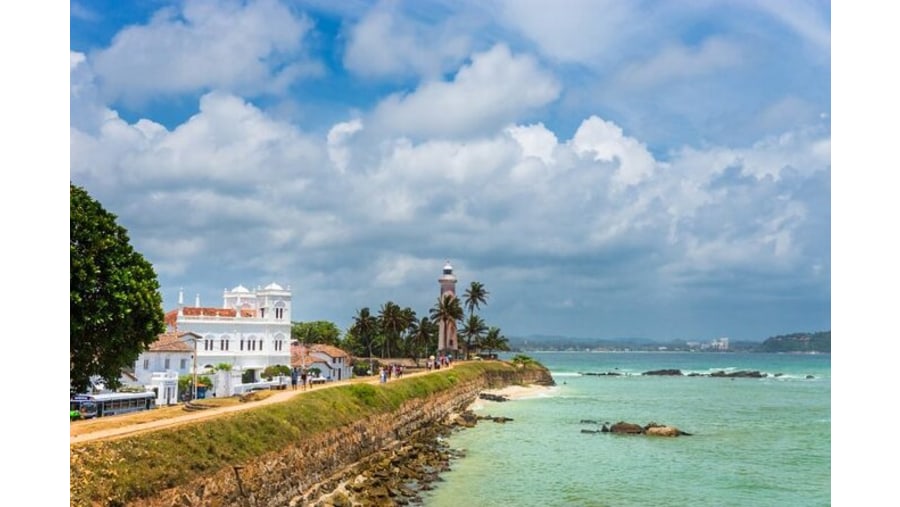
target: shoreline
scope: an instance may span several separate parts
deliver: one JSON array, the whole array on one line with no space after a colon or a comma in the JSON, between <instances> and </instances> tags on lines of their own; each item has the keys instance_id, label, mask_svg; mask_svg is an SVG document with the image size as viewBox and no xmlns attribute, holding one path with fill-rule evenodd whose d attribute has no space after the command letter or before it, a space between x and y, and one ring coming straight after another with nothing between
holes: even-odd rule
<instances>
[{"instance_id":1,"label":"shoreline","mask_svg":"<svg viewBox=\"0 0 900 507\"><path fill-rule=\"evenodd\" d=\"M506 397L510 401L543 397L553 394L558 390L558 386L549 386L537 384L531 384L527 385L510 385L503 388L484 390L480 393ZM477 398L469 405L465 410L478 411L492 404L501 403L501 402Z\"/></svg>"}]
</instances>

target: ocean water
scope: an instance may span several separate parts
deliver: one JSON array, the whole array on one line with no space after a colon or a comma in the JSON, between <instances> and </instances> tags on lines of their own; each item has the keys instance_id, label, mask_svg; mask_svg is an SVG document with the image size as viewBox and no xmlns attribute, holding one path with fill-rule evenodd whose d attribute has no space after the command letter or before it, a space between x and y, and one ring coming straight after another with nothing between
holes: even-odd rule
<instances>
[{"instance_id":1,"label":"ocean water","mask_svg":"<svg viewBox=\"0 0 900 507\"><path fill-rule=\"evenodd\" d=\"M745 353L535 352L526 354L548 367L558 385L545 395L502 403L488 403L476 413L515 419L503 425L487 421L449 436L450 446L467 451L423 497L426 507L491 506L579 506L608 507L657 506L827 506L831 504L831 355L802 355ZM674 438L583 433L581 429L600 429L581 420L669 424L693 435ZM741 378L642 376L642 372L668 368L679 369L685 374L749 370L769 374L763 379ZM621 376L582 375L586 373L619 372Z\"/></svg>"}]
</instances>

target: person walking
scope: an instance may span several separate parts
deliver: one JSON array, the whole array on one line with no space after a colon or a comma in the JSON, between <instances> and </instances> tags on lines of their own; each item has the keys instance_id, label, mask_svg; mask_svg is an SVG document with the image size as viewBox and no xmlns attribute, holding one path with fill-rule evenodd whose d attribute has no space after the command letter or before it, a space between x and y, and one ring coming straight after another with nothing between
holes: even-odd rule
<instances>
[{"instance_id":1,"label":"person walking","mask_svg":"<svg viewBox=\"0 0 900 507\"><path fill-rule=\"evenodd\" d=\"M292 390L296 390L297 386L298 379L298 375L297 368L293 368L291 372L291 380Z\"/></svg>"},{"instance_id":2,"label":"person walking","mask_svg":"<svg viewBox=\"0 0 900 507\"><path fill-rule=\"evenodd\" d=\"M301 372L301 377L300 375L301 381L301 388L302 390L306 390L308 377L307 372L304 368Z\"/></svg>"}]
</instances>

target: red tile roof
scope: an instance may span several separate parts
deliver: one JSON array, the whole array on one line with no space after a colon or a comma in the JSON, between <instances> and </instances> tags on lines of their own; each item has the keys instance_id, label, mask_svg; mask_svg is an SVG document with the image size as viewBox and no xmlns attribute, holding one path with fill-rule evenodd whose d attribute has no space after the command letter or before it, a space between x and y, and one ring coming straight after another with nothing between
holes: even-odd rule
<instances>
[{"instance_id":1,"label":"red tile roof","mask_svg":"<svg viewBox=\"0 0 900 507\"><path fill-rule=\"evenodd\" d=\"M237 314L235 309L206 307L183 307L182 312L184 316L195 317L204 317L235 318ZM168 311L165 315L165 322L169 327L174 326L178 316L178 309ZM257 316L257 311L252 309L241 309L241 317L252 318Z\"/></svg>"},{"instance_id":2,"label":"red tile roof","mask_svg":"<svg viewBox=\"0 0 900 507\"><path fill-rule=\"evenodd\" d=\"M333 358L345 357L349 357L349 354L343 350L337 347L329 345L323 344L313 344L310 349L314 352L320 352L328 355Z\"/></svg>"},{"instance_id":3,"label":"red tile roof","mask_svg":"<svg viewBox=\"0 0 900 507\"><path fill-rule=\"evenodd\" d=\"M182 332L178 333L172 332L169 332L158 335L157 340L150 345L148 350L154 352L192 352L194 349L193 344L187 341L186 335L190 335L197 338L201 338L197 334L189 332Z\"/></svg>"}]
</instances>

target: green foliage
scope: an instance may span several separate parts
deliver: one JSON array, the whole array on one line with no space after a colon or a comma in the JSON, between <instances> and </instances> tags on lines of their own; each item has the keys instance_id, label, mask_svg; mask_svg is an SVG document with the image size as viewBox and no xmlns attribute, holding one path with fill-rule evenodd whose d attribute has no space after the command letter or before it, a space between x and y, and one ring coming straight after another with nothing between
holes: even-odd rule
<instances>
[{"instance_id":1,"label":"green foliage","mask_svg":"<svg viewBox=\"0 0 900 507\"><path fill-rule=\"evenodd\" d=\"M501 332L499 328L495 327L489 327L487 334L481 343L481 348L487 350L489 354L495 351L510 351L509 340Z\"/></svg>"},{"instance_id":2,"label":"green foliage","mask_svg":"<svg viewBox=\"0 0 900 507\"><path fill-rule=\"evenodd\" d=\"M122 368L133 366L138 357L165 329L161 298L157 276L151 264L131 247L126 229L116 223L116 216L108 212L83 189L70 183L70 388L78 392L87 391L91 385L90 377L98 375L108 387L117 388Z\"/></svg>"},{"instance_id":3,"label":"green foliage","mask_svg":"<svg viewBox=\"0 0 900 507\"><path fill-rule=\"evenodd\" d=\"M814 352L831 353L831 334L829 330L824 332L808 333L796 333L771 337L765 340L756 350L760 352Z\"/></svg>"},{"instance_id":4,"label":"green foliage","mask_svg":"<svg viewBox=\"0 0 900 507\"><path fill-rule=\"evenodd\" d=\"M267 379L271 379L279 375L290 376L291 374L291 367L284 365L273 365L265 368L262 373L262 377Z\"/></svg>"},{"instance_id":5,"label":"green foliage","mask_svg":"<svg viewBox=\"0 0 900 507\"><path fill-rule=\"evenodd\" d=\"M450 324L460 320L464 317L464 312L459 299L449 294L443 294L437 298L435 306L430 309L430 317L432 321L443 329L446 333L449 328Z\"/></svg>"},{"instance_id":6,"label":"green foliage","mask_svg":"<svg viewBox=\"0 0 900 507\"><path fill-rule=\"evenodd\" d=\"M291 335L292 340L305 344L325 344L340 347L341 343L340 337L341 333L339 328L332 322L319 320L310 322L292 322Z\"/></svg>"},{"instance_id":7,"label":"green foliage","mask_svg":"<svg viewBox=\"0 0 900 507\"><path fill-rule=\"evenodd\" d=\"M383 385L353 384L312 391L287 401L171 429L144 433L126 438L72 445L70 449L70 505L76 506L140 504L165 489L182 485L235 464L256 459L292 446L298 441L394 410L410 399L425 398L484 375L504 374L514 370L508 363L492 362L460 364L451 369L420 376L407 377Z\"/></svg>"},{"instance_id":8,"label":"green foliage","mask_svg":"<svg viewBox=\"0 0 900 507\"><path fill-rule=\"evenodd\" d=\"M412 323L411 328L406 340L406 348L408 356L415 360L417 366L419 358L428 357L429 353L437 348L438 331L438 326L427 317L422 317L420 321Z\"/></svg>"},{"instance_id":9,"label":"green foliage","mask_svg":"<svg viewBox=\"0 0 900 507\"><path fill-rule=\"evenodd\" d=\"M488 329L483 319L479 316L474 314L470 314L459 332L459 335L465 345L465 358L469 359L471 349L479 347L484 336Z\"/></svg>"},{"instance_id":10,"label":"green foliage","mask_svg":"<svg viewBox=\"0 0 900 507\"><path fill-rule=\"evenodd\" d=\"M188 374L179 376L178 383L178 389L179 393L185 393L192 392L191 384L193 380L193 375ZM212 381L209 376L203 375L198 374L197 379L198 386L200 385L209 386L213 385Z\"/></svg>"},{"instance_id":11,"label":"green foliage","mask_svg":"<svg viewBox=\"0 0 900 507\"><path fill-rule=\"evenodd\" d=\"M538 364L536 360L535 360L529 356L521 354L518 354L511 359L511 363L518 365L529 365Z\"/></svg>"},{"instance_id":12,"label":"green foliage","mask_svg":"<svg viewBox=\"0 0 900 507\"><path fill-rule=\"evenodd\" d=\"M368 306L358 310L356 316L354 316L354 322L350 330L353 338L352 343L347 343L352 346L351 353L356 356L360 356L373 357L373 351L376 338L379 332L379 326L378 319L372 315Z\"/></svg>"},{"instance_id":13,"label":"green foliage","mask_svg":"<svg viewBox=\"0 0 900 507\"><path fill-rule=\"evenodd\" d=\"M233 367L233 365L229 363L218 363L215 367L216 372L217 371L231 371Z\"/></svg>"}]
</instances>

